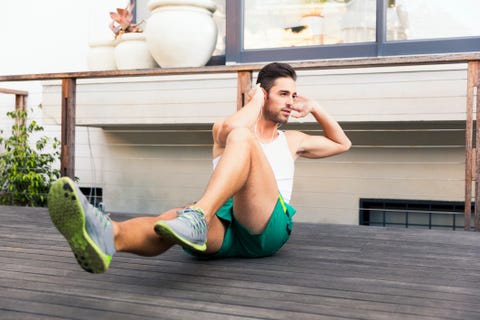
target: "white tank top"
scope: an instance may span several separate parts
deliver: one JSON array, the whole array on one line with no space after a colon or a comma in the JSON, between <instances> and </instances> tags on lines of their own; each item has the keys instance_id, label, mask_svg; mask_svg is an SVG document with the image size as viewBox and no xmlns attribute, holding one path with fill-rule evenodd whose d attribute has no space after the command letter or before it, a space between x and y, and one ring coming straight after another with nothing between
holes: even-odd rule
<instances>
[{"instance_id":1,"label":"white tank top","mask_svg":"<svg viewBox=\"0 0 480 320\"><path fill-rule=\"evenodd\" d=\"M290 201L293 187L294 167L294 160L291 155L285 135L283 131L279 131L278 137L270 143L265 144L260 142L260 144L271 166L275 176L279 190L285 202L289 203ZM216 167L221 156L214 158L213 161L213 167Z\"/></svg>"}]
</instances>

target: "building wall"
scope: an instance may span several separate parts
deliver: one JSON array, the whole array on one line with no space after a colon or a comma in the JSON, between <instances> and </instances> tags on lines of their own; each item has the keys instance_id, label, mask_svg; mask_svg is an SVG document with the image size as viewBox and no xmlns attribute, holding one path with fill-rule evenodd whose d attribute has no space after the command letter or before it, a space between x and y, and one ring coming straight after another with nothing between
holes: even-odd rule
<instances>
[{"instance_id":1,"label":"building wall","mask_svg":"<svg viewBox=\"0 0 480 320\"><path fill-rule=\"evenodd\" d=\"M331 114L342 123L355 146L347 153L326 159L298 161L292 203L298 210L296 221L358 224L359 198L374 198L440 200L463 201L464 183L464 135L466 72L465 65L414 67L316 71L300 72L297 84L299 93L318 99ZM236 76L231 74L219 75L175 76L152 78L134 78L79 82L77 93L77 145L76 173L82 186L94 186L103 188L107 209L113 211L155 214L172 207L189 203L199 198L211 172L211 126L213 122L235 112ZM58 82L45 82L44 87L44 119L51 125L59 124L60 106L60 88ZM322 134L310 118L293 122L285 128L299 129L314 134Z\"/></svg>"}]
</instances>

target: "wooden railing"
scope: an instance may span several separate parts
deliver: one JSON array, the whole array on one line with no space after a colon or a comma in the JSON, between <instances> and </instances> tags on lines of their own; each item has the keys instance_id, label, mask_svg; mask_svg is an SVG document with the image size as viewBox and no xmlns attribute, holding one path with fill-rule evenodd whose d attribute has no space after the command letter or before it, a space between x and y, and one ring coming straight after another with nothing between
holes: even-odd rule
<instances>
[{"instance_id":1,"label":"wooden railing","mask_svg":"<svg viewBox=\"0 0 480 320\"><path fill-rule=\"evenodd\" d=\"M457 63L468 63L466 95L467 99L466 108L465 172L465 230L470 230L472 196L475 203L475 230L480 230L480 204L480 171L480 148L474 148L480 141L480 95L476 93L480 91L480 52L472 53L428 55L342 59L316 60L290 63L297 70L310 70L335 69L385 67L398 66L448 64ZM78 79L153 76L228 73L237 73L237 108L241 108L245 100L245 96L252 84L252 73L261 69L264 64L251 64L247 65L212 66L197 68L182 68L131 70L123 70L59 73L11 75L0 75L0 81L62 80L61 123L61 175L73 177L75 169L75 143L76 83ZM472 135L476 124L476 136ZM472 188L472 181L475 181L475 189ZM472 118L476 110L476 120Z\"/></svg>"},{"instance_id":2,"label":"wooden railing","mask_svg":"<svg viewBox=\"0 0 480 320\"><path fill-rule=\"evenodd\" d=\"M10 94L15 95L15 110L18 111L25 111L27 106L27 101L28 93L27 91L8 89L4 88L0 88L0 94ZM17 126L19 126L23 124L24 118L18 118L17 116L16 122Z\"/></svg>"}]
</instances>

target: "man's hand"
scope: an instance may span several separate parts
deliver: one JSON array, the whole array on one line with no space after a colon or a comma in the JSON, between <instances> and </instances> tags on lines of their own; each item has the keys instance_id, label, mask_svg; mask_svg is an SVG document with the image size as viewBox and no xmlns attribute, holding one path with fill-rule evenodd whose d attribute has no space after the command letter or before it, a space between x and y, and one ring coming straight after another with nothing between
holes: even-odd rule
<instances>
[{"instance_id":1,"label":"man's hand","mask_svg":"<svg viewBox=\"0 0 480 320\"><path fill-rule=\"evenodd\" d=\"M295 118L301 118L305 117L312 112L313 109L320 110L321 110L321 107L315 100L302 96L299 95L295 97L294 103L291 108L294 112L291 113L291 116Z\"/></svg>"}]
</instances>

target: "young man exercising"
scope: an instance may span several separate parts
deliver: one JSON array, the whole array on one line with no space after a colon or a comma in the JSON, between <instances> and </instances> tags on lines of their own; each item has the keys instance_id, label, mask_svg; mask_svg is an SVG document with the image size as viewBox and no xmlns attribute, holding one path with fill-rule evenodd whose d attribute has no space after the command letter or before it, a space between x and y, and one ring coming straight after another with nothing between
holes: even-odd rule
<instances>
[{"instance_id":1,"label":"young man exercising","mask_svg":"<svg viewBox=\"0 0 480 320\"><path fill-rule=\"evenodd\" d=\"M159 255L178 243L190 254L208 258L231 257L260 257L274 254L289 238L295 209L289 205L292 190L294 171L294 161L299 157L315 159L335 155L349 150L351 143L338 123L313 100L297 94L295 72L290 65L282 63L272 63L263 67L258 76L257 85L249 93L249 101L241 110L213 125L213 156L214 170L203 194L194 205L170 210L156 217L140 217L120 222L113 221L106 215L91 205L71 179L64 177L55 182L49 193L48 200L49 213L54 224L67 240L78 262L85 271L99 273L106 271L115 252L120 251L147 256ZM287 122L289 117L302 118L311 113L323 130L324 136L312 136L295 130L279 131L278 126Z\"/></svg>"}]
</instances>

